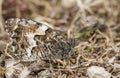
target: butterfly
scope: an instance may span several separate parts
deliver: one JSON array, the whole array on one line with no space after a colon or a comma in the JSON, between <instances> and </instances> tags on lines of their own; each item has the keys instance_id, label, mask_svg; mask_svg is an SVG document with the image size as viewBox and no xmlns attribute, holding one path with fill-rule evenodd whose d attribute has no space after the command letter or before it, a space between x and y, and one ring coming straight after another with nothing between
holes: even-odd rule
<instances>
[{"instance_id":1,"label":"butterfly","mask_svg":"<svg viewBox=\"0 0 120 78\"><path fill-rule=\"evenodd\" d=\"M74 53L73 51L75 46L75 40L73 39L68 39L66 35L62 32L54 29L54 27L53 27L48 24L44 22L37 22L33 20L30 20L22 18L10 18L12 19L8 19L5 23L5 29L9 36L10 40L10 42L7 47L7 53L8 53L14 58L21 61L28 62L35 61L40 59L44 60L48 60L52 59L59 58L61 59L66 58L70 55Z\"/></svg>"}]
</instances>

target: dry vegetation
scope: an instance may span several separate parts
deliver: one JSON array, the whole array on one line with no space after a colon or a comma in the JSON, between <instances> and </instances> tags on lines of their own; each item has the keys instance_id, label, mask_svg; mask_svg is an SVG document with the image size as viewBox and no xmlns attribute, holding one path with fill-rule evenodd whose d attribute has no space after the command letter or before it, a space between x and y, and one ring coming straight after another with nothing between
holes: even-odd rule
<instances>
[{"instance_id":1,"label":"dry vegetation","mask_svg":"<svg viewBox=\"0 0 120 78\"><path fill-rule=\"evenodd\" d=\"M90 66L96 66L100 67L105 68L106 72L114 78L120 78L120 0L0 0L0 73L1 77L0 78L5 78L5 73L7 69L5 67L5 61L6 57L4 57L4 52L6 45L9 41L9 39L5 31L4 30L4 23L7 19L12 18L17 18L15 17L22 18L32 19L38 21L42 20L45 21L54 26L58 30L63 31L67 34L68 38L75 38L79 39L80 43L75 48L75 55L67 59L61 60L63 59L57 59L57 61L49 67L43 67L45 71L37 71L29 75L32 75L28 77L25 78L50 78L48 76L52 77L53 78L89 78L90 76L89 71L87 71ZM98 77L101 78L109 78L111 77L101 76L103 77ZM44 73L48 75L45 77L42 77ZM39 76L36 76L36 72L37 74Z\"/></svg>"}]
</instances>

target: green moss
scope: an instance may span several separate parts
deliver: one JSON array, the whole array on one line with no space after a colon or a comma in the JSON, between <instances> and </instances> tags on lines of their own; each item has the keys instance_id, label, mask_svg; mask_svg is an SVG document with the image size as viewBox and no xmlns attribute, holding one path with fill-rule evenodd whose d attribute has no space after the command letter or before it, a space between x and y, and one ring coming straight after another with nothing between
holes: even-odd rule
<instances>
[{"instance_id":1,"label":"green moss","mask_svg":"<svg viewBox=\"0 0 120 78\"><path fill-rule=\"evenodd\" d=\"M0 69L0 75L2 75L6 72L6 68L2 67Z\"/></svg>"}]
</instances>

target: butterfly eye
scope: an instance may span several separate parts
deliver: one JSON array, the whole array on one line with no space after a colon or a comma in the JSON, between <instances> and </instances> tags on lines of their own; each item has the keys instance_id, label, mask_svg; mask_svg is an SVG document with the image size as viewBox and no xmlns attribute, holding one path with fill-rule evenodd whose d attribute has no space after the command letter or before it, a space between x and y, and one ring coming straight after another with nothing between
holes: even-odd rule
<instances>
[{"instance_id":1,"label":"butterfly eye","mask_svg":"<svg viewBox=\"0 0 120 78\"><path fill-rule=\"evenodd\" d=\"M17 45L16 42L13 42L12 45L15 46Z\"/></svg>"}]
</instances>

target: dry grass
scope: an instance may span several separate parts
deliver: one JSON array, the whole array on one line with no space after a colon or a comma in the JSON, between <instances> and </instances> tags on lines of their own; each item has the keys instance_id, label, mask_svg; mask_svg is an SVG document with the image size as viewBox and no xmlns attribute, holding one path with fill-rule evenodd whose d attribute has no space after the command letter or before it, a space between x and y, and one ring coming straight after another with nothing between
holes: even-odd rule
<instances>
[{"instance_id":1,"label":"dry grass","mask_svg":"<svg viewBox=\"0 0 120 78\"><path fill-rule=\"evenodd\" d=\"M52 75L53 78L88 78L87 71L88 67L93 66L98 66L103 67L112 75L117 78L120 78L120 4L119 6L120 2L119 0L67 0L19 0L13 1L15 0L5 0L0 2L0 41L4 41L0 44L0 50L1 58L2 58L4 51L5 47L1 46L9 42L9 40L4 30L4 21L10 18L16 17L20 18L24 18L33 19L37 21L43 20L54 26L55 26L56 29L63 31L68 34L68 38L75 38L79 39L80 44L75 47L75 55L67 59L62 60L60 59L55 60L50 66L46 67L43 68L51 71ZM3 72L5 71L4 66L4 60L2 60L1 62L0 60L1 66L0 73L2 78L4 78Z\"/></svg>"}]
</instances>

